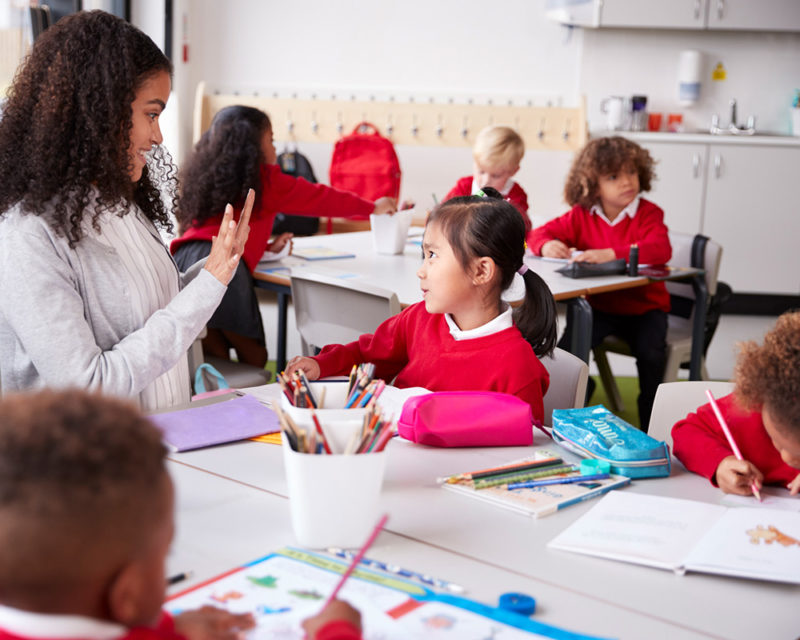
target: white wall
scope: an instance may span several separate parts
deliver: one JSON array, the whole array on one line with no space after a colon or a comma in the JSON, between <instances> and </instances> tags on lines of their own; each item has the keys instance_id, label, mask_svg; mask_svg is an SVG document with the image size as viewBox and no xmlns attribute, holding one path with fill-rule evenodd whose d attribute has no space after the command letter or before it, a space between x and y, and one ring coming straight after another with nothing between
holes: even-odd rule
<instances>
[{"instance_id":1,"label":"white wall","mask_svg":"<svg viewBox=\"0 0 800 640\"><path fill-rule=\"evenodd\" d=\"M666 113L681 112L689 129L708 129L712 114L719 113L723 124L729 121L729 100L734 97L738 103L738 119L741 124L751 114L757 117L757 129L784 134L790 134L789 111L794 90L800 87L800 33L787 33L598 29L584 31L581 71L580 91L588 97L590 130L602 130L605 122L598 105L604 96L643 94L648 96L649 111ZM683 49L697 49L704 53L705 64L700 100L691 108L681 107L677 98L677 81L679 54ZM711 81L711 72L717 62L722 62L727 72L726 81Z\"/></svg>"}]
</instances>

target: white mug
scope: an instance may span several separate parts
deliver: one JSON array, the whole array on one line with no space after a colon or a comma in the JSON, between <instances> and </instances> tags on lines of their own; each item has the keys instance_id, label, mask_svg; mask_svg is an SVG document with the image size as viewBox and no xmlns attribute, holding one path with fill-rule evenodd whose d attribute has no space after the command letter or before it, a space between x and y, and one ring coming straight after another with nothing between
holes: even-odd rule
<instances>
[{"instance_id":1,"label":"white mug","mask_svg":"<svg viewBox=\"0 0 800 640\"><path fill-rule=\"evenodd\" d=\"M601 111L606 114L607 125L607 129L611 131L617 131L623 129L624 98L619 96L611 96L601 100L600 107Z\"/></svg>"}]
</instances>

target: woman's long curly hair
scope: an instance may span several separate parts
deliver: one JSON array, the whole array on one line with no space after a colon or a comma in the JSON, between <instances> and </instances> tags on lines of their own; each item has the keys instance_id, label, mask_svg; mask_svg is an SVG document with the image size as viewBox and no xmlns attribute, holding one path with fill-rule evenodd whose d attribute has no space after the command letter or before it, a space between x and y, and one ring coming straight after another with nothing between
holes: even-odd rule
<instances>
[{"instance_id":1,"label":"woman's long curly hair","mask_svg":"<svg viewBox=\"0 0 800 640\"><path fill-rule=\"evenodd\" d=\"M592 139L577 155L572 165L565 184L564 199L571 207L577 204L588 210L599 201L598 177L615 174L625 167L633 166L638 174L640 191L645 192L649 191L655 178L654 161L647 150L630 140L620 136Z\"/></svg>"},{"instance_id":2,"label":"woman's long curly hair","mask_svg":"<svg viewBox=\"0 0 800 640\"><path fill-rule=\"evenodd\" d=\"M172 73L172 64L147 35L123 20L102 11L90 11L65 17L38 38L30 54L18 70L0 121L0 213L19 203L26 213L48 216L48 223L73 246L84 236L83 218L88 206L97 203L90 222L99 231L97 219L101 212L115 209L121 202L136 203L150 220L166 228L171 228L169 213L159 186L167 191L175 182L175 169L167 153L161 147L155 148L137 184L130 180L132 165L129 152L132 123L132 105L137 91L145 81L160 72Z\"/></svg>"},{"instance_id":3,"label":"woman's long curly hair","mask_svg":"<svg viewBox=\"0 0 800 640\"><path fill-rule=\"evenodd\" d=\"M201 225L205 220L222 214L228 202L235 205L243 201L250 187L254 188L256 195L254 209L258 208L261 196L260 166L265 160L261 145L262 137L271 127L270 120L264 112L252 107L236 105L227 107L217 112L208 131L204 133L191 155L183 165L180 174L181 191L176 215L181 232L194 225Z\"/></svg>"}]
</instances>

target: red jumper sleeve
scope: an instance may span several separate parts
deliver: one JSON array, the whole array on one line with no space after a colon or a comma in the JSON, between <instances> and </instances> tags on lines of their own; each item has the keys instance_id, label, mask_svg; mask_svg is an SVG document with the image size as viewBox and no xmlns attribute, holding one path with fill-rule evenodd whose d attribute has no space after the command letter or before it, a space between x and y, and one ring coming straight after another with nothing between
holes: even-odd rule
<instances>
[{"instance_id":1,"label":"red jumper sleeve","mask_svg":"<svg viewBox=\"0 0 800 640\"><path fill-rule=\"evenodd\" d=\"M636 217L639 218L635 236L623 245L612 247L617 258L628 258L631 244L635 242L638 246L639 252L639 262L643 264L666 264L672 256L672 251L667 228L663 221L664 214L662 209L646 201L641 201Z\"/></svg>"},{"instance_id":2,"label":"red jumper sleeve","mask_svg":"<svg viewBox=\"0 0 800 640\"><path fill-rule=\"evenodd\" d=\"M728 456L734 455L710 405L706 404L698 409L696 413L691 413L684 419L677 422L673 427L671 432L673 440L673 453L684 465L688 470L708 478L716 487L715 474L721 461ZM730 424L735 405L734 395L731 394L719 400L718 404L723 415Z\"/></svg>"},{"instance_id":3,"label":"red jumper sleeve","mask_svg":"<svg viewBox=\"0 0 800 640\"><path fill-rule=\"evenodd\" d=\"M550 221L543 225L532 230L529 236L530 239L529 244L532 252L536 255L541 255L541 250L544 244L552 240L559 240L570 246L575 246L577 243L577 233L575 227L575 220L577 205L572 210Z\"/></svg>"},{"instance_id":4,"label":"red jumper sleeve","mask_svg":"<svg viewBox=\"0 0 800 640\"><path fill-rule=\"evenodd\" d=\"M303 178L297 178L281 172L278 167L278 171L270 170L265 185L265 197L270 198L270 208L291 214L340 217L366 216L374 211L374 203L347 192L338 190L326 185L310 183Z\"/></svg>"}]
</instances>

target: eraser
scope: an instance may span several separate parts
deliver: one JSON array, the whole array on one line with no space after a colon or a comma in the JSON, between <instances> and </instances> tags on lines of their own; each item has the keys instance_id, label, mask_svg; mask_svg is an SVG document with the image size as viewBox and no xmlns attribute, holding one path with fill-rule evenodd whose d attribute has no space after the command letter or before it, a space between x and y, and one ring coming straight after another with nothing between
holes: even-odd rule
<instances>
[{"instance_id":1,"label":"eraser","mask_svg":"<svg viewBox=\"0 0 800 640\"><path fill-rule=\"evenodd\" d=\"M580 471L582 475L591 475L605 473L610 473L611 466L609 462L595 459L585 459L580 461Z\"/></svg>"}]
</instances>

